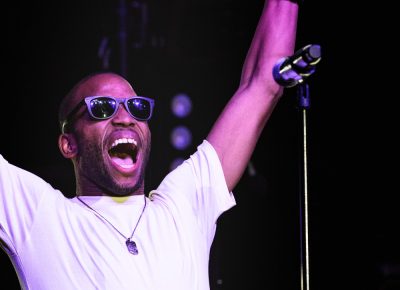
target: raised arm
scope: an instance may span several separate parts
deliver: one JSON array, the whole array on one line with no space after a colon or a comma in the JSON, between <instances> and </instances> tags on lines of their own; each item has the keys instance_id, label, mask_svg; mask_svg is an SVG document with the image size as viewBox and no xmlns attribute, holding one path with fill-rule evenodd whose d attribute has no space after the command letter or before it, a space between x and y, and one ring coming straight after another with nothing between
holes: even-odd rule
<instances>
[{"instance_id":1,"label":"raised arm","mask_svg":"<svg viewBox=\"0 0 400 290\"><path fill-rule=\"evenodd\" d=\"M233 189L240 179L254 150L258 139L266 123L284 90L273 80L272 69L278 59L291 55L294 51L295 40L297 25L298 5L288 0L266 0L257 28L243 66L241 79L239 87L224 109L206 138L214 147L220 159L229 190Z\"/></svg>"}]
</instances>

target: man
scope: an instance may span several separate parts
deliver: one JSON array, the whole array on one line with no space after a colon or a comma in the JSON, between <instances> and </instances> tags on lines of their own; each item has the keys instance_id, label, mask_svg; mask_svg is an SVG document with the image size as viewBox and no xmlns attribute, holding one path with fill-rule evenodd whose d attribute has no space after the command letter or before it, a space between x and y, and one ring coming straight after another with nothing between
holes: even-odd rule
<instances>
[{"instance_id":1,"label":"man","mask_svg":"<svg viewBox=\"0 0 400 290\"><path fill-rule=\"evenodd\" d=\"M152 117L154 100L137 95L129 83L119 75L107 72L90 75L79 82L62 101L59 114L61 129L58 145L63 156L73 162L76 179L76 198L69 199L38 177L9 163L0 155L0 236L3 248L9 255L15 266L22 288L30 289L209 289L208 272L209 255L216 228L216 221L222 213L236 204L232 192L242 175L264 126L283 92L272 76L272 68L279 58L292 54L294 48L298 6L289 0L271 0L266 2L258 27L244 64L240 85L205 139L196 152L180 166L165 177L161 184L146 197L144 190L144 173L150 150L150 132L147 122Z\"/></svg>"}]
</instances>

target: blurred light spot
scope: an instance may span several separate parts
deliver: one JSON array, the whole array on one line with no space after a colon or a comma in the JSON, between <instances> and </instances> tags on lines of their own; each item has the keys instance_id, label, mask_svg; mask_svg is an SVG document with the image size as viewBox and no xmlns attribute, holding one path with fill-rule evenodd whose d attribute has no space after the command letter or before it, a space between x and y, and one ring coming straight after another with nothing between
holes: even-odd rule
<instances>
[{"instance_id":1,"label":"blurred light spot","mask_svg":"<svg viewBox=\"0 0 400 290\"><path fill-rule=\"evenodd\" d=\"M170 140L174 148L178 149L179 150L183 150L185 149L191 144L192 140L192 135L190 131L187 127L183 126L178 126L173 129L171 133Z\"/></svg>"},{"instance_id":2,"label":"blurred light spot","mask_svg":"<svg viewBox=\"0 0 400 290\"><path fill-rule=\"evenodd\" d=\"M171 171L175 169L184 162L184 159L182 158L177 158L173 160L170 165L170 171Z\"/></svg>"},{"instance_id":3,"label":"blurred light spot","mask_svg":"<svg viewBox=\"0 0 400 290\"><path fill-rule=\"evenodd\" d=\"M171 109L174 115L179 118L183 118L188 116L191 112L192 108L192 104L191 100L189 96L183 93L181 93L174 96L171 102Z\"/></svg>"}]
</instances>

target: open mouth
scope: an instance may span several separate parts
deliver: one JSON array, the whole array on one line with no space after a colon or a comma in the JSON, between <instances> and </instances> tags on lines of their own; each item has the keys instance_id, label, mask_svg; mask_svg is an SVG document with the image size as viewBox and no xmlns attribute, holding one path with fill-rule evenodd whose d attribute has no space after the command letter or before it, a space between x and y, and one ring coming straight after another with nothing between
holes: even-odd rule
<instances>
[{"instance_id":1,"label":"open mouth","mask_svg":"<svg viewBox=\"0 0 400 290\"><path fill-rule=\"evenodd\" d=\"M121 138L114 141L108 151L109 155L114 163L123 168L128 169L132 168L135 164L137 160L138 151L137 142L134 138Z\"/></svg>"}]
</instances>

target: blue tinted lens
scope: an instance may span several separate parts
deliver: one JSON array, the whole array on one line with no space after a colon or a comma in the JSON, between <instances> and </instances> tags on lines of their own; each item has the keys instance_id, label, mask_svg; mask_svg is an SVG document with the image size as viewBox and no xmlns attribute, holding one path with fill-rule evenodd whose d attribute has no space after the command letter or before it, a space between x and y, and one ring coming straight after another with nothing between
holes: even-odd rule
<instances>
[{"instance_id":1,"label":"blue tinted lens","mask_svg":"<svg viewBox=\"0 0 400 290\"><path fill-rule=\"evenodd\" d=\"M128 100L127 104L129 112L137 119L142 120L148 120L151 116L151 105L149 101L149 100L144 99L140 98L133 98L129 100Z\"/></svg>"},{"instance_id":2,"label":"blue tinted lens","mask_svg":"<svg viewBox=\"0 0 400 290\"><path fill-rule=\"evenodd\" d=\"M112 116L115 112L118 105L116 101L114 99L106 97L99 97L90 101L90 110L92 114L93 117L99 119L106 119Z\"/></svg>"}]
</instances>

